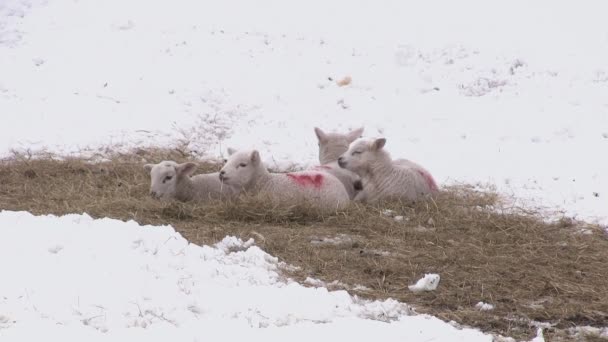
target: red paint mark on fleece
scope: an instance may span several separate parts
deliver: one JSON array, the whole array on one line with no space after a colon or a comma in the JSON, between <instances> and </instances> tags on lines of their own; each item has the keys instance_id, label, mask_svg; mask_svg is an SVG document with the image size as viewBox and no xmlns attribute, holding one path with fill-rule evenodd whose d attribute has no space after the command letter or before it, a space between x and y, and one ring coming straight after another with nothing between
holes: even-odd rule
<instances>
[{"instance_id":1,"label":"red paint mark on fleece","mask_svg":"<svg viewBox=\"0 0 608 342\"><path fill-rule=\"evenodd\" d=\"M417 170L419 174L423 177L425 181L431 190L432 191L438 191L438 187L435 181L431 175L427 172L422 170Z\"/></svg>"},{"instance_id":2,"label":"red paint mark on fleece","mask_svg":"<svg viewBox=\"0 0 608 342\"><path fill-rule=\"evenodd\" d=\"M320 188L322 186L324 177L322 174L301 174L287 173L286 176L299 185L304 187L308 186L312 186L316 188Z\"/></svg>"}]
</instances>

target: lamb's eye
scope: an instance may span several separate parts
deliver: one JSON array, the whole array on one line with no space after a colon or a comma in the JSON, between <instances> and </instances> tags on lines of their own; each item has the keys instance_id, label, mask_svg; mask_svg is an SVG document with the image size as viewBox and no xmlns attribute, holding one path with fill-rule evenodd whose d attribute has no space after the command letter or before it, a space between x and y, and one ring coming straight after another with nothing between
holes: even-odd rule
<instances>
[{"instance_id":1,"label":"lamb's eye","mask_svg":"<svg viewBox=\"0 0 608 342\"><path fill-rule=\"evenodd\" d=\"M245 167L248 165L245 163L241 163L240 162L239 167Z\"/></svg>"},{"instance_id":2,"label":"lamb's eye","mask_svg":"<svg viewBox=\"0 0 608 342\"><path fill-rule=\"evenodd\" d=\"M227 163L227 159L223 159L224 164Z\"/></svg>"},{"instance_id":3,"label":"lamb's eye","mask_svg":"<svg viewBox=\"0 0 608 342\"><path fill-rule=\"evenodd\" d=\"M355 155L361 154L363 152L361 151L353 151L352 153L353 157Z\"/></svg>"}]
</instances>

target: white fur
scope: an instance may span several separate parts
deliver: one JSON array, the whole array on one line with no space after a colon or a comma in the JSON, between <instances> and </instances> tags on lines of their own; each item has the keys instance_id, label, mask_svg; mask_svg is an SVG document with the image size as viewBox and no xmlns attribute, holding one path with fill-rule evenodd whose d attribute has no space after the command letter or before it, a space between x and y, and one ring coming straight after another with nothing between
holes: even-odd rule
<instances>
[{"instance_id":1,"label":"white fur","mask_svg":"<svg viewBox=\"0 0 608 342\"><path fill-rule=\"evenodd\" d=\"M181 201L204 201L222 199L230 199L238 195L238 191L234 188L222 183L219 178L219 173L202 174L190 176L196 169L197 165L193 163L188 163L178 164L173 161L163 161L157 164L147 164L143 167L150 172L151 179L150 194L154 197L164 200L169 200L173 199Z\"/></svg>"},{"instance_id":2,"label":"white fur","mask_svg":"<svg viewBox=\"0 0 608 342\"><path fill-rule=\"evenodd\" d=\"M348 145L361 136L363 132L363 128L356 129L346 134L334 133L326 133L319 128L315 126L315 133L318 139L319 151L319 160L322 166L313 168L313 169L330 173L340 180L344 186L348 194L350 199L354 198L358 192L355 188L354 184L361 181L359 176L352 172L339 167L337 161L340 156L348 150Z\"/></svg>"},{"instance_id":3,"label":"white fur","mask_svg":"<svg viewBox=\"0 0 608 342\"><path fill-rule=\"evenodd\" d=\"M224 183L238 188L247 193L267 197L274 202L282 204L298 204L304 201L322 210L332 211L346 207L349 202L348 194L339 180L329 173L316 171L307 171L288 173L270 173L266 168L261 160L259 152L255 150L233 152L219 174ZM319 180L315 185L314 180Z\"/></svg>"},{"instance_id":4,"label":"white fur","mask_svg":"<svg viewBox=\"0 0 608 342\"><path fill-rule=\"evenodd\" d=\"M338 160L339 165L359 175L362 179L363 189L354 200L371 203L394 200L401 201L414 201L437 191L437 187L430 173L417 164L405 159L393 161L384 147L387 139L381 138L379 139L359 139L353 142L345 153Z\"/></svg>"}]
</instances>

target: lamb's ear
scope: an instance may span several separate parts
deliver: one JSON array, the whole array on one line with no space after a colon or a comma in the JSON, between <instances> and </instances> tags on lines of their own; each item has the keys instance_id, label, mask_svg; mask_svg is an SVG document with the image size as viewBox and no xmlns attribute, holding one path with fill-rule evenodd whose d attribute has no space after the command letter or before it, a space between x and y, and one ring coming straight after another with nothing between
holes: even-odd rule
<instances>
[{"instance_id":1,"label":"lamb's ear","mask_svg":"<svg viewBox=\"0 0 608 342\"><path fill-rule=\"evenodd\" d=\"M384 138L378 138L380 139L376 139L372 144L372 149L377 151L378 150L382 149L385 145L386 143L386 139Z\"/></svg>"},{"instance_id":2,"label":"lamb's ear","mask_svg":"<svg viewBox=\"0 0 608 342\"><path fill-rule=\"evenodd\" d=\"M323 142L327 140L327 136L326 136L325 132L323 132L320 128L316 127L314 127L314 130L317 137L319 141L319 142Z\"/></svg>"},{"instance_id":3,"label":"lamb's ear","mask_svg":"<svg viewBox=\"0 0 608 342\"><path fill-rule=\"evenodd\" d=\"M233 148L229 147L228 146L227 151L229 156L230 156L237 152L237 150Z\"/></svg>"},{"instance_id":4,"label":"lamb's ear","mask_svg":"<svg viewBox=\"0 0 608 342\"><path fill-rule=\"evenodd\" d=\"M155 165L156 164L146 164L142 167L147 171L151 171L152 169Z\"/></svg>"},{"instance_id":5,"label":"lamb's ear","mask_svg":"<svg viewBox=\"0 0 608 342\"><path fill-rule=\"evenodd\" d=\"M347 134L347 139L349 143L351 143L362 136L364 130L364 126L359 128L352 131Z\"/></svg>"},{"instance_id":6,"label":"lamb's ear","mask_svg":"<svg viewBox=\"0 0 608 342\"><path fill-rule=\"evenodd\" d=\"M251 152L250 159L253 164L259 164L260 160L261 160L259 152L257 150L253 150L255 151Z\"/></svg>"},{"instance_id":7,"label":"lamb's ear","mask_svg":"<svg viewBox=\"0 0 608 342\"><path fill-rule=\"evenodd\" d=\"M197 164L190 162L186 162L188 163L179 164L176 168L176 173L179 175L189 176L195 171L198 166Z\"/></svg>"}]
</instances>

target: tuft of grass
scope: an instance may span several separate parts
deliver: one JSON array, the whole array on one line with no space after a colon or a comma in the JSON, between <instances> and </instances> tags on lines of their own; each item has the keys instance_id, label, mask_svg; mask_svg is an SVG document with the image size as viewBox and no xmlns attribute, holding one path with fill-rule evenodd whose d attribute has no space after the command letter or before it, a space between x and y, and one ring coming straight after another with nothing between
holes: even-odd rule
<instances>
[{"instance_id":1,"label":"tuft of grass","mask_svg":"<svg viewBox=\"0 0 608 342\"><path fill-rule=\"evenodd\" d=\"M608 326L608 239L599 227L565 218L551 223L540 212L526 208L513 208L496 193L462 185L444 188L435 198L415 203L386 203L377 207L358 204L330 214L318 212L305 205L293 206L273 205L263 199L245 196L233 202L189 203L156 201L148 196L149 177L142 164L170 159L180 162L192 160L191 154L175 149L137 149L129 153L108 152L89 158L18 154L0 161L0 209L29 211L36 214L87 213L92 216L138 221L142 224L170 224L193 244L211 244L230 234L246 239L253 237L258 245L281 260L298 267L285 271L287 275L301 282L308 276L330 283L340 281L333 287L346 289L364 298L377 299L394 298L412 305L419 311L491 332L520 339L530 339L536 332L530 321L550 322L555 326L545 333L548 338L560 336L571 326L588 325L598 327ZM439 273L441 280L437 291L413 294L407 287L426 273ZM200 173L218 171L220 164L198 161ZM482 312L474 308L479 300L495 305L495 310ZM592 234L580 234L583 227Z\"/></svg>"}]
</instances>

